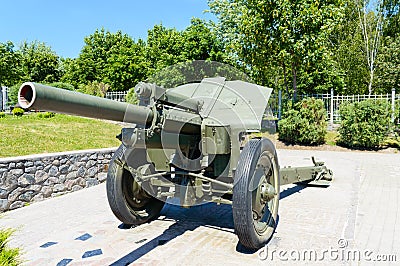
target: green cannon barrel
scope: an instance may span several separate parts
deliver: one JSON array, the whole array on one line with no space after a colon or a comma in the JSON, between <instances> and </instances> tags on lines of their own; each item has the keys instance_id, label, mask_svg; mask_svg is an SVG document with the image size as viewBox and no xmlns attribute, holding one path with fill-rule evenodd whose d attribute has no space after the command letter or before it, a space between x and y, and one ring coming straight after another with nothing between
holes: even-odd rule
<instances>
[{"instance_id":1,"label":"green cannon barrel","mask_svg":"<svg viewBox=\"0 0 400 266\"><path fill-rule=\"evenodd\" d=\"M20 106L25 109L33 109L82 116L86 117L102 119L147 125L151 124L153 117L153 111L148 107L132 105L127 103L120 102L76 92L57 88L30 82L26 82L19 87L18 100Z\"/></svg>"}]
</instances>

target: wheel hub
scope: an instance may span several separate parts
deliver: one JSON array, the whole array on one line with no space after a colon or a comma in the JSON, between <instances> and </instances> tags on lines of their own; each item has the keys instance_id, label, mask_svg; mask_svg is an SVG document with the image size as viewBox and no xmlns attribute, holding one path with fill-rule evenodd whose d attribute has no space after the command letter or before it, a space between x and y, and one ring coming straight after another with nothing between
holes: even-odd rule
<instances>
[{"instance_id":1,"label":"wheel hub","mask_svg":"<svg viewBox=\"0 0 400 266\"><path fill-rule=\"evenodd\" d=\"M276 191L274 187L271 184L267 183L262 183L260 189L261 199L265 202L271 201L275 196L276 195Z\"/></svg>"}]
</instances>

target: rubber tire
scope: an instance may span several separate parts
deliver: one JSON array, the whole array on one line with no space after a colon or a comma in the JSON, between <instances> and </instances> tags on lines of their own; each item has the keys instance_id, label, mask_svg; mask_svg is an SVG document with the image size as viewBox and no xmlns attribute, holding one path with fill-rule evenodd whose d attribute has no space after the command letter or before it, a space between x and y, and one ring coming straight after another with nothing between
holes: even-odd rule
<instances>
[{"instance_id":1,"label":"rubber tire","mask_svg":"<svg viewBox=\"0 0 400 266\"><path fill-rule=\"evenodd\" d=\"M251 249L258 249L264 246L272 236L275 230L279 203L279 166L275 148L272 142L268 139L262 138L264 139L253 139L248 142L243 149L240 155L238 165L235 174L233 196L232 200L233 216L235 231L239 239L239 242L245 247ZM260 234L256 231L253 218L252 203L252 194L249 189L250 181L253 176L259 157L265 152L267 152L269 156L273 158L276 170L274 175L277 175L277 187L275 187L277 194L275 198L276 217L273 217L274 221L274 225L272 229L270 227L265 234Z\"/></svg>"},{"instance_id":2,"label":"rubber tire","mask_svg":"<svg viewBox=\"0 0 400 266\"><path fill-rule=\"evenodd\" d=\"M160 212L164 205L164 201L158 200L157 198L151 197L143 207L137 208L128 203L126 199L127 193L124 187L127 178L133 178L131 174L127 170L122 168L115 160L124 161L126 149L122 144L116 151L110 163L108 171L106 184L108 201L112 211L117 218L126 225L139 225L150 221L157 218L159 216ZM145 161L145 158L141 159ZM134 159L136 161L142 161Z\"/></svg>"}]
</instances>

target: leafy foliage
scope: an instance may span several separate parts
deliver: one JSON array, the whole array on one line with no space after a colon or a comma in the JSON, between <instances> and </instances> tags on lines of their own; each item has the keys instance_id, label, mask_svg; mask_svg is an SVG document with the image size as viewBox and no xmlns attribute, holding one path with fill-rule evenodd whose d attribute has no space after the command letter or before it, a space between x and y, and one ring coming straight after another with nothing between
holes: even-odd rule
<instances>
[{"instance_id":1,"label":"leafy foliage","mask_svg":"<svg viewBox=\"0 0 400 266\"><path fill-rule=\"evenodd\" d=\"M20 265L21 261L20 256L20 249L18 248L10 248L8 247L8 243L9 239L14 232L14 230L12 229L1 229L0 232L0 265L8 265L13 266Z\"/></svg>"},{"instance_id":2,"label":"leafy foliage","mask_svg":"<svg viewBox=\"0 0 400 266\"><path fill-rule=\"evenodd\" d=\"M21 62L21 58L19 54L14 50L14 44L9 41L5 43L0 43L0 85L11 86L17 82L22 74L20 66Z\"/></svg>"},{"instance_id":3,"label":"leafy foliage","mask_svg":"<svg viewBox=\"0 0 400 266\"><path fill-rule=\"evenodd\" d=\"M43 118L45 119L54 117L56 114L52 112L43 112L45 113L40 113L36 116L39 118Z\"/></svg>"},{"instance_id":4,"label":"leafy foliage","mask_svg":"<svg viewBox=\"0 0 400 266\"><path fill-rule=\"evenodd\" d=\"M326 74L333 73L337 76L327 42L329 34L340 23L343 13L344 2L340 0L333 0L320 2L304 0L292 1L288 0L270 1L266 0L260 1L230 0L210 0L209 5L220 21L219 28L220 34L230 41L229 46L233 56L244 66L250 66L252 75L258 83L267 85L274 84L274 80L266 80L274 66L279 68L279 72L274 71L288 88L288 78L291 77L293 93L297 93L298 76L307 80L307 86L302 87L303 92L314 91L318 85L318 90L327 90L341 80ZM329 62L323 66L319 62ZM321 84L328 84L322 88Z\"/></svg>"},{"instance_id":5,"label":"leafy foliage","mask_svg":"<svg viewBox=\"0 0 400 266\"><path fill-rule=\"evenodd\" d=\"M202 20L196 18L192 18L191 23L185 30L181 33L183 38L183 49L181 52L181 56L186 60L209 60L221 62L225 60L224 48L221 42L214 31L212 31L213 24L212 22L208 23Z\"/></svg>"},{"instance_id":6,"label":"leafy foliage","mask_svg":"<svg viewBox=\"0 0 400 266\"><path fill-rule=\"evenodd\" d=\"M23 115L24 114L24 110L22 108L16 107L12 110L12 114L15 116L19 117Z\"/></svg>"},{"instance_id":7,"label":"leafy foliage","mask_svg":"<svg viewBox=\"0 0 400 266\"><path fill-rule=\"evenodd\" d=\"M384 32L386 36L394 37L400 35L400 0L383 0L383 6L386 17L386 22L384 26Z\"/></svg>"},{"instance_id":8,"label":"leafy foliage","mask_svg":"<svg viewBox=\"0 0 400 266\"><path fill-rule=\"evenodd\" d=\"M339 139L338 144L353 148L377 148L383 141L389 131L390 119L390 106L386 101L372 100L365 100L367 101L357 102L346 104L342 104L339 111L342 121L339 130Z\"/></svg>"},{"instance_id":9,"label":"leafy foliage","mask_svg":"<svg viewBox=\"0 0 400 266\"><path fill-rule=\"evenodd\" d=\"M110 86L110 85L101 82L95 81L94 81L80 87L77 91L79 92L88 94L100 97L104 97L107 91L109 90Z\"/></svg>"},{"instance_id":10,"label":"leafy foliage","mask_svg":"<svg viewBox=\"0 0 400 266\"><path fill-rule=\"evenodd\" d=\"M91 35L85 38L85 44L78 58L74 60L64 61L65 68L69 70L63 78L63 81L70 83L76 87L83 84L90 84L96 81L100 83L109 84L111 90L127 90L135 85L136 83L144 78L146 67L143 63L144 45L140 39L136 44L128 35L124 34L120 31L112 33L104 29L97 30Z\"/></svg>"},{"instance_id":11,"label":"leafy foliage","mask_svg":"<svg viewBox=\"0 0 400 266\"><path fill-rule=\"evenodd\" d=\"M109 90L114 91L128 90L133 87L140 81L142 81L165 67L190 60L204 60L208 59L217 60L223 58L222 46L208 24L200 19L193 19L190 26L183 31L179 31L173 28L167 28L162 25L156 25L148 31L148 36L146 42L140 39L135 41L130 37L120 31L112 33L103 29L97 30L91 35L85 38L85 44L78 58L73 60L62 60L62 67L66 72L61 81L70 83L76 87L82 86L82 84L89 84L96 81L110 85Z\"/></svg>"},{"instance_id":12,"label":"leafy foliage","mask_svg":"<svg viewBox=\"0 0 400 266\"><path fill-rule=\"evenodd\" d=\"M363 94L368 92L369 84L373 84L371 89L372 93L388 93L393 88L400 92L399 75L400 64L398 54L400 39L400 0L369 1L339 0L318 1L306 0L249 0L208 0L211 11L216 14L219 21L215 23L193 18L190 25L184 31L166 27L160 24L149 29L147 39L134 39L120 31L113 32L103 29L98 29L84 39L84 44L78 58L61 58L48 46L41 41L23 42L17 49L11 41L0 43L0 85L11 86L27 81L31 81L48 84L55 82L62 82L72 85L58 86L67 89L79 89L93 94L102 95L84 87L94 82L109 84L109 91L127 91L141 81L155 79L168 86L182 83L186 81L178 67L159 73L161 69L195 60L215 61L227 63L248 74L252 80L259 84L283 90L286 96L298 93L324 93L333 88L336 94ZM371 66L366 56L366 40L373 41L377 29L383 33L379 48L372 53L376 59L375 65ZM384 27L375 27L382 17ZM195 78L203 77L205 73L195 73ZM16 94L14 89L12 99L16 104ZM369 36L364 36L367 28ZM368 8L360 8L360 4ZM361 19L366 27L362 27Z\"/></svg>"},{"instance_id":13,"label":"leafy foliage","mask_svg":"<svg viewBox=\"0 0 400 266\"><path fill-rule=\"evenodd\" d=\"M22 84L18 83L9 88L8 96L9 100L9 104L11 105L15 105L18 101L18 92L21 85Z\"/></svg>"},{"instance_id":14,"label":"leafy foliage","mask_svg":"<svg viewBox=\"0 0 400 266\"><path fill-rule=\"evenodd\" d=\"M344 86L333 87L336 94L362 94L367 93L367 90L369 74L363 50L363 39L360 28L359 21L359 17L357 11L357 1L351 0L347 0L343 20L338 26L329 36L330 50L334 51L333 58L336 63L337 71L343 80Z\"/></svg>"},{"instance_id":15,"label":"leafy foliage","mask_svg":"<svg viewBox=\"0 0 400 266\"><path fill-rule=\"evenodd\" d=\"M42 42L35 41L30 43L24 42L21 45L18 52L21 56L22 68L25 76L23 78L27 81L49 83L57 81L60 79L62 73L58 69L60 63L60 59L58 55L48 46Z\"/></svg>"},{"instance_id":16,"label":"leafy foliage","mask_svg":"<svg viewBox=\"0 0 400 266\"><path fill-rule=\"evenodd\" d=\"M128 103L133 104L138 104L139 101L137 96L135 92L135 88L131 88L127 93L125 97L125 101Z\"/></svg>"},{"instance_id":17,"label":"leafy foliage","mask_svg":"<svg viewBox=\"0 0 400 266\"><path fill-rule=\"evenodd\" d=\"M75 87L72 85L68 83L62 82L55 82L48 84L50 86L63 89L73 91L75 90Z\"/></svg>"},{"instance_id":18,"label":"leafy foliage","mask_svg":"<svg viewBox=\"0 0 400 266\"><path fill-rule=\"evenodd\" d=\"M4 118L5 117L5 113L4 112L0 112L0 118Z\"/></svg>"},{"instance_id":19,"label":"leafy foliage","mask_svg":"<svg viewBox=\"0 0 400 266\"><path fill-rule=\"evenodd\" d=\"M325 112L323 101L313 98L309 98L295 104L293 109L288 111L285 118L279 121L278 127L279 131L279 139L286 142L294 144L319 145L325 143L325 136L327 132L326 111Z\"/></svg>"},{"instance_id":20,"label":"leafy foliage","mask_svg":"<svg viewBox=\"0 0 400 266\"><path fill-rule=\"evenodd\" d=\"M396 38L390 37L385 37L383 45L377 59L376 71L377 77L375 80L375 84L376 92L381 93L390 93L393 88L400 88L400 36Z\"/></svg>"},{"instance_id":21,"label":"leafy foliage","mask_svg":"<svg viewBox=\"0 0 400 266\"><path fill-rule=\"evenodd\" d=\"M167 67L157 72L146 80L147 82L154 83L158 85L166 88L170 88L184 84L189 83L196 82L200 82L203 78L219 76L224 77L228 80L240 80L247 81L251 82L251 80L247 75L233 67L229 65L216 62L212 61L197 60L195 61L191 61L181 62L176 64L172 66Z\"/></svg>"},{"instance_id":22,"label":"leafy foliage","mask_svg":"<svg viewBox=\"0 0 400 266\"><path fill-rule=\"evenodd\" d=\"M60 58L51 48L44 43L36 41L29 43L25 41L20 46L18 50L14 50L14 46L12 42L0 43L0 84L3 85L10 86L27 81L31 81L44 83L48 83L58 81L64 72L60 69ZM15 104L17 99L12 99Z\"/></svg>"}]
</instances>

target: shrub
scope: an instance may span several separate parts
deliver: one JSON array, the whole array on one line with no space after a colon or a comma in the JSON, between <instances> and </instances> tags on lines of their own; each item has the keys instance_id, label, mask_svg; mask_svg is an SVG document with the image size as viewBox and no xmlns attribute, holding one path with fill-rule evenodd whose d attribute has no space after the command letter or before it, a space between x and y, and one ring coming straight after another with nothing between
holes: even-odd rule
<instances>
[{"instance_id":1,"label":"shrub","mask_svg":"<svg viewBox=\"0 0 400 266\"><path fill-rule=\"evenodd\" d=\"M80 87L77 91L83 93L92 95L100 97L105 97L107 91L109 90L110 86L110 85L100 82L94 81Z\"/></svg>"},{"instance_id":2,"label":"shrub","mask_svg":"<svg viewBox=\"0 0 400 266\"><path fill-rule=\"evenodd\" d=\"M5 113L4 112L0 112L0 118L4 118L5 117Z\"/></svg>"},{"instance_id":3,"label":"shrub","mask_svg":"<svg viewBox=\"0 0 400 266\"><path fill-rule=\"evenodd\" d=\"M339 137L338 144L352 148L377 148L383 141L389 132L390 118L391 111L390 106L386 101L372 100L365 100L365 101L343 104L340 107L339 112L341 119L341 124L338 131L339 133Z\"/></svg>"},{"instance_id":4,"label":"shrub","mask_svg":"<svg viewBox=\"0 0 400 266\"><path fill-rule=\"evenodd\" d=\"M10 87L9 90L8 96L9 100L8 105L13 105L17 104L18 100L18 93L19 89L22 84L23 83L18 83L20 84L16 84Z\"/></svg>"},{"instance_id":5,"label":"shrub","mask_svg":"<svg viewBox=\"0 0 400 266\"><path fill-rule=\"evenodd\" d=\"M295 104L294 107L285 114L285 118L278 122L279 139L285 142L296 144L317 145L325 143L325 136L327 132L326 112L325 110L323 101L312 98L309 98Z\"/></svg>"},{"instance_id":6,"label":"shrub","mask_svg":"<svg viewBox=\"0 0 400 266\"><path fill-rule=\"evenodd\" d=\"M16 107L12 110L12 114L16 116L22 116L24 114L24 110L22 108Z\"/></svg>"},{"instance_id":7,"label":"shrub","mask_svg":"<svg viewBox=\"0 0 400 266\"><path fill-rule=\"evenodd\" d=\"M396 124L400 124L400 100L396 100L395 103L395 114L394 112L395 122Z\"/></svg>"},{"instance_id":8,"label":"shrub","mask_svg":"<svg viewBox=\"0 0 400 266\"><path fill-rule=\"evenodd\" d=\"M127 93L125 97L125 101L128 103L133 104L138 104L139 101L135 92L135 88L131 88Z\"/></svg>"},{"instance_id":9,"label":"shrub","mask_svg":"<svg viewBox=\"0 0 400 266\"><path fill-rule=\"evenodd\" d=\"M73 91L75 90L74 86L68 83L60 82L53 82L55 83L51 83L47 85L54 87L68 90Z\"/></svg>"},{"instance_id":10,"label":"shrub","mask_svg":"<svg viewBox=\"0 0 400 266\"><path fill-rule=\"evenodd\" d=\"M0 265L20 265L21 261L20 256L20 249L16 248L9 248L8 246L8 242L10 237L14 232L14 230L10 229L1 229L0 232Z\"/></svg>"},{"instance_id":11,"label":"shrub","mask_svg":"<svg viewBox=\"0 0 400 266\"><path fill-rule=\"evenodd\" d=\"M40 113L36 116L39 118L43 118L45 119L47 118L51 118L55 116L55 113L51 112L46 112L44 113Z\"/></svg>"}]
</instances>

